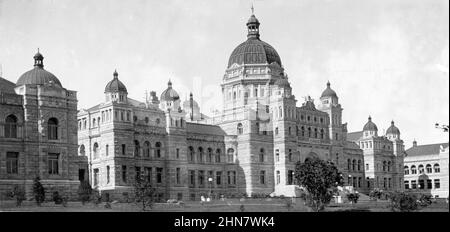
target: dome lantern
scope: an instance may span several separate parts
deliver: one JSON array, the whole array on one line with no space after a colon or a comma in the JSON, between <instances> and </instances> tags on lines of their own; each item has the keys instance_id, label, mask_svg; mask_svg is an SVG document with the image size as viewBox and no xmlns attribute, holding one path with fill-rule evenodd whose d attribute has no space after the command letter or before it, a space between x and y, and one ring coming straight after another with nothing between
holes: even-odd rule
<instances>
[{"instance_id":1,"label":"dome lantern","mask_svg":"<svg viewBox=\"0 0 450 232\"><path fill-rule=\"evenodd\" d=\"M247 23L248 33L247 37L250 38L254 38L259 39L259 26L260 24L258 20L255 16L254 13L254 9L252 4L251 11L252 9L252 14L249 19Z\"/></svg>"},{"instance_id":2,"label":"dome lantern","mask_svg":"<svg viewBox=\"0 0 450 232\"><path fill-rule=\"evenodd\" d=\"M44 57L43 56L39 51L39 47L38 50L38 52L33 56L35 57L33 57L35 61L34 66L35 67L43 68L44 67L43 62Z\"/></svg>"}]
</instances>

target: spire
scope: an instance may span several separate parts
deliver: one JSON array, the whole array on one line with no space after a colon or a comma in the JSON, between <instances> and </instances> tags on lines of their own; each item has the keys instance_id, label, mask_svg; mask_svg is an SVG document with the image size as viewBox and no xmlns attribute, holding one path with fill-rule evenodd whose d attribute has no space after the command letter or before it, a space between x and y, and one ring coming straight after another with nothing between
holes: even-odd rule
<instances>
[{"instance_id":1,"label":"spire","mask_svg":"<svg viewBox=\"0 0 450 232\"><path fill-rule=\"evenodd\" d=\"M193 116L194 112L193 105L193 95L191 91L190 93L190 101L189 99L190 103L190 112L191 110L190 115L190 120L193 121Z\"/></svg>"},{"instance_id":2,"label":"spire","mask_svg":"<svg viewBox=\"0 0 450 232\"><path fill-rule=\"evenodd\" d=\"M115 70L113 74L114 79L118 79L118 73L116 69Z\"/></svg>"},{"instance_id":3,"label":"spire","mask_svg":"<svg viewBox=\"0 0 450 232\"><path fill-rule=\"evenodd\" d=\"M251 7L252 15L254 15L254 11L253 2Z\"/></svg>"},{"instance_id":4,"label":"spire","mask_svg":"<svg viewBox=\"0 0 450 232\"><path fill-rule=\"evenodd\" d=\"M34 67L43 68L44 64L43 66L43 59L44 59L43 55L39 52L39 48L38 47L38 52L33 56L35 57L33 57L35 61L34 66Z\"/></svg>"}]
</instances>

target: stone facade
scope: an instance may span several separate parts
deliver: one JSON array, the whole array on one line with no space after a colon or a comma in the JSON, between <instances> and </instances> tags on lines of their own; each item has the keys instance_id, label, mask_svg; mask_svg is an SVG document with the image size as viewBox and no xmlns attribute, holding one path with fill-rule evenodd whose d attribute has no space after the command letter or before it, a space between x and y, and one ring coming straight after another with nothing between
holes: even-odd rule
<instances>
[{"instance_id":1,"label":"stone facade","mask_svg":"<svg viewBox=\"0 0 450 232\"><path fill-rule=\"evenodd\" d=\"M168 86L159 99L153 91L144 103L128 98L125 86L119 79L116 71L105 89L105 101L89 109L81 110L78 115L79 137L79 155L88 157L91 183L102 191L117 196L125 192L132 193L131 184L136 173L144 173L152 180L161 200L172 199L197 200L202 196L214 195L259 194L270 194L290 196L295 195L294 169L297 161L303 162L310 157L315 157L335 163L343 175L346 184L361 192L368 192L363 164L365 157L361 148L356 143L347 140L347 124L342 122L342 109L337 96L328 83L317 108L310 96L298 107L279 56L271 46L259 39L259 22L253 14L247 25L249 30L248 39L233 51L222 82L223 109L210 117L202 114L191 93L190 99L182 102L169 80ZM354 166L347 165L347 160L356 160Z\"/></svg>"},{"instance_id":2,"label":"stone facade","mask_svg":"<svg viewBox=\"0 0 450 232\"><path fill-rule=\"evenodd\" d=\"M405 176L404 185L407 190L419 193L423 193L430 194L435 197L444 198L448 198L449 194L449 144L447 143L434 144L420 145L418 146L416 141L414 141L413 146L406 151L407 156L405 157L404 164L404 172Z\"/></svg>"},{"instance_id":3,"label":"stone facade","mask_svg":"<svg viewBox=\"0 0 450 232\"><path fill-rule=\"evenodd\" d=\"M88 172L85 157L77 157L77 103L76 92L63 88L55 76L43 69L43 57L39 52L35 57L35 67L21 76L16 85L0 77L2 88L0 88L0 194L12 190L16 185L24 189L28 198L32 197L32 186L34 178L39 176L47 192L47 198L51 197L51 192L55 191L75 199L81 175Z\"/></svg>"}]
</instances>

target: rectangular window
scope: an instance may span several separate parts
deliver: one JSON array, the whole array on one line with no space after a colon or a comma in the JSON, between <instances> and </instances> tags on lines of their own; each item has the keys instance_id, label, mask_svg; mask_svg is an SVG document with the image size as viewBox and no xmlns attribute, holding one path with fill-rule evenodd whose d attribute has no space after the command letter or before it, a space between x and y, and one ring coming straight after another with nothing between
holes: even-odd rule
<instances>
[{"instance_id":1,"label":"rectangular window","mask_svg":"<svg viewBox=\"0 0 450 232\"><path fill-rule=\"evenodd\" d=\"M432 186L432 181L433 180L429 179L427 181L427 189L432 189L433 185Z\"/></svg>"},{"instance_id":2,"label":"rectangular window","mask_svg":"<svg viewBox=\"0 0 450 232\"><path fill-rule=\"evenodd\" d=\"M58 175L59 173L59 154L51 153L49 153L48 156L48 173L52 175Z\"/></svg>"},{"instance_id":3,"label":"rectangular window","mask_svg":"<svg viewBox=\"0 0 450 232\"><path fill-rule=\"evenodd\" d=\"M424 189L425 187L425 183L423 179L422 179L420 180L419 181L419 189Z\"/></svg>"},{"instance_id":4,"label":"rectangular window","mask_svg":"<svg viewBox=\"0 0 450 232\"><path fill-rule=\"evenodd\" d=\"M434 181L434 185L435 189L439 189L440 187L440 179L435 179Z\"/></svg>"},{"instance_id":5,"label":"rectangular window","mask_svg":"<svg viewBox=\"0 0 450 232\"><path fill-rule=\"evenodd\" d=\"M135 166L135 176L136 180L138 178L140 178L141 172L141 168L136 166Z\"/></svg>"},{"instance_id":6,"label":"rectangular window","mask_svg":"<svg viewBox=\"0 0 450 232\"><path fill-rule=\"evenodd\" d=\"M99 169L94 169L94 178L93 183L94 181L94 187L97 187L99 184Z\"/></svg>"},{"instance_id":7,"label":"rectangular window","mask_svg":"<svg viewBox=\"0 0 450 232\"><path fill-rule=\"evenodd\" d=\"M200 170L199 172L198 170L198 175L199 185L200 187L204 186L204 171Z\"/></svg>"},{"instance_id":8,"label":"rectangular window","mask_svg":"<svg viewBox=\"0 0 450 232\"><path fill-rule=\"evenodd\" d=\"M7 156L6 163L7 173L10 174L18 174L18 157L19 153L15 152L7 152Z\"/></svg>"},{"instance_id":9,"label":"rectangular window","mask_svg":"<svg viewBox=\"0 0 450 232\"><path fill-rule=\"evenodd\" d=\"M179 153L180 155L179 151L179 148L177 148L176 151L176 158L179 159Z\"/></svg>"},{"instance_id":10,"label":"rectangular window","mask_svg":"<svg viewBox=\"0 0 450 232\"><path fill-rule=\"evenodd\" d=\"M109 145L106 145L105 150L105 155L108 156L109 154Z\"/></svg>"},{"instance_id":11,"label":"rectangular window","mask_svg":"<svg viewBox=\"0 0 450 232\"><path fill-rule=\"evenodd\" d=\"M405 189L409 189L410 185L409 187L409 181L404 181L404 183Z\"/></svg>"},{"instance_id":12,"label":"rectangular window","mask_svg":"<svg viewBox=\"0 0 450 232\"><path fill-rule=\"evenodd\" d=\"M191 187L195 187L195 171L193 170L189 170L189 186Z\"/></svg>"},{"instance_id":13,"label":"rectangular window","mask_svg":"<svg viewBox=\"0 0 450 232\"><path fill-rule=\"evenodd\" d=\"M180 201L183 199L183 194L182 193L178 193L177 196L177 200Z\"/></svg>"},{"instance_id":14,"label":"rectangular window","mask_svg":"<svg viewBox=\"0 0 450 232\"><path fill-rule=\"evenodd\" d=\"M260 184L263 184L264 186L265 182L265 171L260 171Z\"/></svg>"},{"instance_id":15,"label":"rectangular window","mask_svg":"<svg viewBox=\"0 0 450 232\"><path fill-rule=\"evenodd\" d=\"M288 183L286 184L291 185L293 184L294 175L294 171L290 170L288 170L288 176L287 181Z\"/></svg>"},{"instance_id":16,"label":"rectangular window","mask_svg":"<svg viewBox=\"0 0 450 232\"><path fill-rule=\"evenodd\" d=\"M107 174L106 172L107 179L107 184L111 183L110 182L110 166L107 166L106 169Z\"/></svg>"},{"instance_id":17,"label":"rectangular window","mask_svg":"<svg viewBox=\"0 0 450 232\"><path fill-rule=\"evenodd\" d=\"M124 144L120 145L122 146L122 155L126 155L126 145Z\"/></svg>"},{"instance_id":18,"label":"rectangular window","mask_svg":"<svg viewBox=\"0 0 450 232\"><path fill-rule=\"evenodd\" d=\"M228 185L231 185L232 181L231 183L232 178L231 175L231 171L228 171L227 174L227 181Z\"/></svg>"},{"instance_id":19,"label":"rectangular window","mask_svg":"<svg viewBox=\"0 0 450 232\"><path fill-rule=\"evenodd\" d=\"M181 175L181 168L176 168L176 184L180 184L182 182L180 181Z\"/></svg>"},{"instance_id":20,"label":"rectangular window","mask_svg":"<svg viewBox=\"0 0 450 232\"><path fill-rule=\"evenodd\" d=\"M416 180L412 180L411 183L411 187L412 189L416 189L417 188L417 184Z\"/></svg>"},{"instance_id":21,"label":"rectangular window","mask_svg":"<svg viewBox=\"0 0 450 232\"><path fill-rule=\"evenodd\" d=\"M222 172L216 172L216 183L217 185L221 185L221 182Z\"/></svg>"},{"instance_id":22,"label":"rectangular window","mask_svg":"<svg viewBox=\"0 0 450 232\"><path fill-rule=\"evenodd\" d=\"M127 167L126 165L122 165L122 181L126 183L127 181Z\"/></svg>"},{"instance_id":23,"label":"rectangular window","mask_svg":"<svg viewBox=\"0 0 450 232\"><path fill-rule=\"evenodd\" d=\"M276 162L279 162L280 160L279 149L276 149L275 151L276 155L275 153L276 157Z\"/></svg>"},{"instance_id":24,"label":"rectangular window","mask_svg":"<svg viewBox=\"0 0 450 232\"><path fill-rule=\"evenodd\" d=\"M158 176L156 176L157 180L157 183L162 183L163 168L156 168L156 173L157 171L156 175Z\"/></svg>"},{"instance_id":25,"label":"rectangular window","mask_svg":"<svg viewBox=\"0 0 450 232\"><path fill-rule=\"evenodd\" d=\"M190 199L191 201L195 201L196 199L196 195L194 194L190 194Z\"/></svg>"},{"instance_id":26,"label":"rectangular window","mask_svg":"<svg viewBox=\"0 0 450 232\"><path fill-rule=\"evenodd\" d=\"M147 179L148 182L151 183L152 183L152 168L150 167L145 167L144 169L145 175Z\"/></svg>"}]
</instances>

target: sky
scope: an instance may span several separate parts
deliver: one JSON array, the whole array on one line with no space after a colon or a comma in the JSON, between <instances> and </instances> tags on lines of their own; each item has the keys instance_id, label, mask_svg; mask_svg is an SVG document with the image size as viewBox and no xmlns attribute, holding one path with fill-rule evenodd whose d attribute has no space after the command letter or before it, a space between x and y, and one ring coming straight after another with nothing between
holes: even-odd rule
<instances>
[{"instance_id":1,"label":"sky","mask_svg":"<svg viewBox=\"0 0 450 232\"><path fill-rule=\"evenodd\" d=\"M203 113L211 115L211 109L220 109L222 100L220 85L231 53L235 47L246 39L246 22L251 14L250 6L254 4L254 13L261 23L260 28L261 39L275 47L280 57L300 107L304 96L311 96L317 102L328 81L336 92L343 109L343 122L348 122L348 132L361 131L369 115L378 126L380 134L389 127L392 119L401 132L407 149L415 138L419 144L448 142L449 135L434 127L435 122L449 125L449 0L240 0L221 1L217 0L126 0L0 0L0 76L13 82L33 67L33 57L38 47L44 56L45 69L56 75L64 87L78 92L79 109L88 108L104 101L104 87L113 78L112 74L116 68L120 79L126 86L131 98L143 101L146 91L156 91L159 97L170 79L183 100L192 92Z\"/></svg>"}]
</instances>

